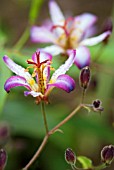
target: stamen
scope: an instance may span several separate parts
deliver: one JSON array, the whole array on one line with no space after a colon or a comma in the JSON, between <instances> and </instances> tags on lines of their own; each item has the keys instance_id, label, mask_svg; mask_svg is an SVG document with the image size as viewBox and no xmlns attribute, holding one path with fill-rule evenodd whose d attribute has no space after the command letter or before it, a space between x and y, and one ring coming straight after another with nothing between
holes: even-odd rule
<instances>
[{"instance_id":1,"label":"stamen","mask_svg":"<svg viewBox=\"0 0 114 170\"><path fill-rule=\"evenodd\" d=\"M67 29L67 24L74 19L71 17L67 19L66 19L63 26L61 25L54 25L52 26L51 31L52 31L57 28L59 28L63 29L64 33L65 31L66 36L69 36L69 33Z\"/></svg>"}]
</instances>

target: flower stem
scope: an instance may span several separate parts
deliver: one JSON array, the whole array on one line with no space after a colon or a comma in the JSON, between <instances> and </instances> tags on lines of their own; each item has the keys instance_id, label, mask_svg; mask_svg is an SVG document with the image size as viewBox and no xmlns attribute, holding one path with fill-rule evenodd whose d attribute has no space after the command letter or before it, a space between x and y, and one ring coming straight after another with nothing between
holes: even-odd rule
<instances>
[{"instance_id":1,"label":"flower stem","mask_svg":"<svg viewBox=\"0 0 114 170\"><path fill-rule=\"evenodd\" d=\"M13 48L17 50L20 50L24 45L28 39L29 37L29 27L27 27L18 41L14 46Z\"/></svg>"},{"instance_id":2,"label":"flower stem","mask_svg":"<svg viewBox=\"0 0 114 170\"><path fill-rule=\"evenodd\" d=\"M102 164L98 166L93 167L93 170L101 170L107 167L105 163Z\"/></svg>"},{"instance_id":3,"label":"flower stem","mask_svg":"<svg viewBox=\"0 0 114 170\"><path fill-rule=\"evenodd\" d=\"M53 134L55 131L56 131L64 124L74 116L82 107L82 105L80 105L74 109L69 115L58 124L51 130L49 131L49 135Z\"/></svg>"},{"instance_id":4,"label":"flower stem","mask_svg":"<svg viewBox=\"0 0 114 170\"><path fill-rule=\"evenodd\" d=\"M20 38L14 46L13 48L17 50L20 50L24 45L27 41L29 37L30 33L30 28L33 24L34 25L35 22L41 8L40 8L43 3L43 0L32 0L31 3L31 7L29 13L28 24Z\"/></svg>"},{"instance_id":5,"label":"flower stem","mask_svg":"<svg viewBox=\"0 0 114 170\"><path fill-rule=\"evenodd\" d=\"M96 53L95 57L93 61L95 62L98 61L102 54L104 49L104 44L102 44L97 52L97 55Z\"/></svg>"},{"instance_id":6,"label":"flower stem","mask_svg":"<svg viewBox=\"0 0 114 170\"><path fill-rule=\"evenodd\" d=\"M56 131L59 129L57 128L59 128L74 116L74 115L84 106L80 104L80 105L77 106L65 119L55 126L52 130L48 131L47 124L46 127L46 132L49 132L47 133L46 134L40 146L33 157L32 158L29 162L23 169L23 170L27 170L33 163L38 157L42 151L46 144L48 140L48 139L50 136L51 135ZM42 109L44 109L44 103L42 105ZM46 110L43 110L44 114L43 112L44 115L46 113L44 111Z\"/></svg>"},{"instance_id":7,"label":"flower stem","mask_svg":"<svg viewBox=\"0 0 114 170\"><path fill-rule=\"evenodd\" d=\"M46 134L48 134L48 130L49 132L48 127L48 126L47 122L45 109L44 102L42 100L41 104L41 108L43 116L45 129L46 129Z\"/></svg>"},{"instance_id":8,"label":"flower stem","mask_svg":"<svg viewBox=\"0 0 114 170\"><path fill-rule=\"evenodd\" d=\"M83 104L85 96L86 89L83 89L82 93L81 104Z\"/></svg>"},{"instance_id":9,"label":"flower stem","mask_svg":"<svg viewBox=\"0 0 114 170\"><path fill-rule=\"evenodd\" d=\"M46 135L43 140L40 146L33 157L32 158L29 162L23 169L23 170L27 170L33 163L38 157L42 151L46 144L48 140L49 136L50 135Z\"/></svg>"}]
</instances>

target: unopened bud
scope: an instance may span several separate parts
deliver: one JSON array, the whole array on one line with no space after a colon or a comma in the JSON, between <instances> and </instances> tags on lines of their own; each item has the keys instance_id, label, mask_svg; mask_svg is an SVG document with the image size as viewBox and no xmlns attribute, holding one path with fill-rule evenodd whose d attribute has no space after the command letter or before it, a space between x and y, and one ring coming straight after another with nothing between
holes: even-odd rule
<instances>
[{"instance_id":1,"label":"unopened bud","mask_svg":"<svg viewBox=\"0 0 114 170\"><path fill-rule=\"evenodd\" d=\"M112 145L108 145L110 146L106 146L102 149L101 154L101 160L105 163L107 164L105 165L110 165L114 157L114 146Z\"/></svg>"},{"instance_id":2,"label":"unopened bud","mask_svg":"<svg viewBox=\"0 0 114 170\"><path fill-rule=\"evenodd\" d=\"M74 152L73 153L72 149L68 148L67 150L66 148L65 155L65 159L68 164L75 164L76 162L76 156Z\"/></svg>"},{"instance_id":3,"label":"unopened bud","mask_svg":"<svg viewBox=\"0 0 114 170\"><path fill-rule=\"evenodd\" d=\"M80 84L81 86L84 90L87 89L88 86L90 81L90 70L88 66L87 66L83 68L80 73Z\"/></svg>"},{"instance_id":4,"label":"unopened bud","mask_svg":"<svg viewBox=\"0 0 114 170\"><path fill-rule=\"evenodd\" d=\"M7 159L7 155L5 151L6 150L1 149L0 152L0 170L4 170L6 163Z\"/></svg>"}]
</instances>

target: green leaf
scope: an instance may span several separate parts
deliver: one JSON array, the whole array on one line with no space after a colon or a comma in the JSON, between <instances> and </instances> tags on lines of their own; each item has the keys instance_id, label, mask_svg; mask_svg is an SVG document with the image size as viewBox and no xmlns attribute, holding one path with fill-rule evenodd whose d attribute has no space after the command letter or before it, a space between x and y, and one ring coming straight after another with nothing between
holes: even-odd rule
<instances>
[{"instance_id":1,"label":"green leaf","mask_svg":"<svg viewBox=\"0 0 114 170\"><path fill-rule=\"evenodd\" d=\"M84 156L79 156L78 155L77 160L81 163L82 167L86 169L87 168L92 168L92 163L91 159L88 158Z\"/></svg>"}]
</instances>

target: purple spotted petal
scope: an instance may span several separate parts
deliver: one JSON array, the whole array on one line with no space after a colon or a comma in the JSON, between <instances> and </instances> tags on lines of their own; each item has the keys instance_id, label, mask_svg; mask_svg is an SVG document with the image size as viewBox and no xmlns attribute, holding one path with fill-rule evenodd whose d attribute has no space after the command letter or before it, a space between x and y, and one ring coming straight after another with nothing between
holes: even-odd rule
<instances>
[{"instance_id":1,"label":"purple spotted petal","mask_svg":"<svg viewBox=\"0 0 114 170\"><path fill-rule=\"evenodd\" d=\"M8 79L7 80L4 85L4 90L5 88L6 92L9 92L11 88L13 88L19 86L23 86L27 88L29 90L31 90L31 88L28 84L27 82L26 84L26 79L20 76L13 76Z\"/></svg>"},{"instance_id":2,"label":"purple spotted petal","mask_svg":"<svg viewBox=\"0 0 114 170\"><path fill-rule=\"evenodd\" d=\"M51 80L49 81L54 82L55 82L58 76L59 76L66 73L72 65L74 62L76 55L76 50L70 50L69 55L69 57L64 64L59 67L54 73L52 76Z\"/></svg>"},{"instance_id":3,"label":"purple spotted petal","mask_svg":"<svg viewBox=\"0 0 114 170\"><path fill-rule=\"evenodd\" d=\"M73 90L74 90L75 86L75 82L70 76L66 75L61 75L57 78L56 82L48 85L48 88L55 87L59 88L69 93L70 92Z\"/></svg>"},{"instance_id":4,"label":"purple spotted petal","mask_svg":"<svg viewBox=\"0 0 114 170\"><path fill-rule=\"evenodd\" d=\"M77 49L77 51L74 63L75 63L78 68L81 69L86 66L89 66L90 64L90 52L88 48L84 46L79 46Z\"/></svg>"},{"instance_id":5,"label":"purple spotted petal","mask_svg":"<svg viewBox=\"0 0 114 170\"><path fill-rule=\"evenodd\" d=\"M38 50L43 51L49 53L54 56L57 55L61 54L59 53L64 53L64 50L60 47L56 45L52 45L41 49Z\"/></svg>"},{"instance_id":6,"label":"purple spotted petal","mask_svg":"<svg viewBox=\"0 0 114 170\"><path fill-rule=\"evenodd\" d=\"M27 79L31 79L32 78L30 74L27 72L26 72L24 68L17 64L13 61L7 56L5 55L3 58L4 61L7 66L11 71L20 76L25 78L27 81Z\"/></svg>"},{"instance_id":7,"label":"purple spotted petal","mask_svg":"<svg viewBox=\"0 0 114 170\"><path fill-rule=\"evenodd\" d=\"M25 91L24 94L25 96L32 95L34 97L42 96L42 93L33 91Z\"/></svg>"},{"instance_id":8,"label":"purple spotted petal","mask_svg":"<svg viewBox=\"0 0 114 170\"><path fill-rule=\"evenodd\" d=\"M46 43L50 43L55 42L55 38L53 33L43 26L42 27L34 26L31 28L30 34L31 40L34 42Z\"/></svg>"},{"instance_id":9,"label":"purple spotted petal","mask_svg":"<svg viewBox=\"0 0 114 170\"><path fill-rule=\"evenodd\" d=\"M111 31L107 31L98 36L91 38L86 39L81 42L80 45L92 46L97 44L101 42L111 35Z\"/></svg>"},{"instance_id":10,"label":"purple spotted petal","mask_svg":"<svg viewBox=\"0 0 114 170\"><path fill-rule=\"evenodd\" d=\"M37 53L38 52L40 52L40 58L40 62L42 62L46 60L47 60L51 61L52 59L52 55L47 52L41 51L38 49ZM32 56L32 60L35 62L37 62L37 57L35 52Z\"/></svg>"}]
</instances>

